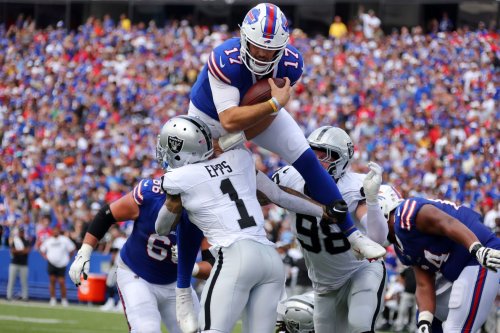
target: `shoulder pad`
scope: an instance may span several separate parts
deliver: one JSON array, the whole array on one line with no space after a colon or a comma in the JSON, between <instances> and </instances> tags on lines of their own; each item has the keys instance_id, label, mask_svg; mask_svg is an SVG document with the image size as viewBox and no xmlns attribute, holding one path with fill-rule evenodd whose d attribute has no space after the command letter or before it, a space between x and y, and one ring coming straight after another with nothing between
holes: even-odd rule
<instances>
[{"instance_id":1,"label":"shoulder pad","mask_svg":"<svg viewBox=\"0 0 500 333\"><path fill-rule=\"evenodd\" d=\"M240 55L240 43L239 38L231 38L215 48L210 55L207 63L210 73L224 83L235 86L239 83L240 72L243 66L244 68Z\"/></svg>"},{"instance_id":2,"label":"shoulder pad","mask_svg":"<svg viewBox=\"0 0 500 333\"><path fill-rule=\"evenodd\" d=\"M402 230L406 230L409 231L416 228L415 222L415 218L422 205L416 199L412 198L413 199L407 199L402 202L398 207L396 211L396 217L395 226Z\"/></svg>"},{"instance_id":3,"label":"shoulder pad","mask_svg":"<svg viewBox=\"0 0 500 333\"><path fill-rule=\"evenodd\" d=\"M143 205L149 199L155 197L161 196L165 196L164 192L161 188L161 179L143 179L134 187L133 192L133 197L135 202L139 205Z\"/></svg>"},{"instance_id":4,"label":"shoulder pad","mask_svg":"<svg viewBox=\"0 0 500 333\"><path fill-rule=\"evenodd\" d=\"M300 52L296 48L291 45L287 45L284 52L279 64L278 77L289 77L292 86L299 80L302 74L303 70L303 58Z\"/></svg>"}]
</instances>

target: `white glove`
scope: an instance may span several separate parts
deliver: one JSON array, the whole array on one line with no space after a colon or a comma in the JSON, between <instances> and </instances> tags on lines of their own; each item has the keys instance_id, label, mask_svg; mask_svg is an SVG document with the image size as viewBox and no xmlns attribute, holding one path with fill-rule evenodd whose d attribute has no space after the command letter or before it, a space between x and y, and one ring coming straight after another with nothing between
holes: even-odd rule
<instances>
[{"instance_id":1,"label":"white glove","mask_svg":"<svg viewBox=\"0 0 500 333\"><path fill-rule=\"evenodd\" d=\"M427 311L422 311L424 312L419 313L417 327L417 333L432 333L432 327L431 329L433 319L433 315L431 312Z\"/></svg>"},{"instance_id":2,"label":"white glove","mask_svg":"<svg viewBox=\"0 0 500 333\"><path fill-rule=\"evenodd\" d=\"M83 243L81 247L77 254L76 253L75 259L71 266L69 270L69 276L73 283L78 287L81 283L81 275L83 274L84 279L87 280L88 275L89 271L90 262L90 257L93 250L93 247L88 244Z\"/></svg>"},{"instance_id":3,"label":"white glove","mask_svg":"<svg viewBox=\"0 0 500 333\"><path fill-rule=\"evenodd\" d=\"M194 308L192 295L192 291L191 286L187 288L176 288L176 317L180 328L183 333L194 333L198 331L198 324L197 315Z\"/></svg>"},{"instance_id":4,"label":"white glove","mask_svg":"<svg viewBox=\"0 0 500 333\"><path fill-rule=\"evenodd\" d=\"M483 246L479 242L475 242L470 246L469 250L472 255L476 257L481 266L496 272L499 267L500 269L500 251L495 249L489 248Z\"/></svg>"},{"instance_id":5,"label":"white glove","mask_svg":"<svg viewBox=\"0 0 500 333\"><path fill-rule=\"evenodd\" d=\"M378 205L378 194L382 181L382 176L383 170L377 163L373 162L369 162L368 165L370 169L369 173L366 176L363 182L363 186L364 192L366 199L367 204Z\"/></svg>"},{"instance_id":6,"label":"white glove","mask_svg":"<svg viewBox=\"0 0 500 333\"><path fill-rule=\"evenodd\" d=\"M177 245L173 245L171 248L171 254L172 252L171 259L172 263L177 264L178 262L178 250Z\"/></svg>"}]
</instances>

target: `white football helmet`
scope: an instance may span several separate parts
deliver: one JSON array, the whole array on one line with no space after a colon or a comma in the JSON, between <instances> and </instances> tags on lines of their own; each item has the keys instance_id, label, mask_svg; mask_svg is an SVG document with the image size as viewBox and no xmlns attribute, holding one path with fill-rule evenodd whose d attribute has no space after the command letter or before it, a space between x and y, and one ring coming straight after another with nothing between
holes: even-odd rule
<instances>
[{"instance_id":1,"label":"white football helmet","mask_svg":"<svg viewBox=\"0 0 500 333\"><path fill-rule=\"evenodd\" d=\"M325 151L328 155L320 162L329 162L330 164L327 170L330 175L336 180L340 179L346 172L354 154L354 146L352 141L348 134L343 130L337 127L329 126L322 126L311 133L307 139L312 149Z\"/></svg>"},{"instance_id":2,"label":"white football helmet","mask_svg":"<svg viewBox=\"0 0 500 333\"><path fill-rule=\"evenodd\" d=\"M379 204L382 211L386 219L389 220L390 213L398 207L403 200L401 196L392 186L384 184L380 186L378 197Z\"/></svg>"},{"instance_id":3,"label":"white football helmet","mask_svg":"<svg viewBox=\"0 0 500 333\"><path fill-rule=\"evenodd\" d=\"M285 303L286 311L283 320L288 333L314 333L314 324L313 320L314 306L314 299L307 294L290 297Z\"/></svg>"},{"instance_id":4,"label":"white football helmet","mask_svg":"<svg viewBox=\"0 0 500 333\"><path fill-rule=\"evenodd\" d=\"M211 131L205 123L200 119L196 117L181 115L172 118L164 124L158 137L156 149L156 155L158 163L165 169L168 167L177 168L187 164L190 164L206 160L214 153Z\"/></svg>"},{"instance_id":5,"label":"white football helmet","mask_svg":"<svg viewBox=\"0 0 500 333\"><path fill-rule=\"evenodd\" d=\"M240 53L242 61L250 71L259 76L265 75L271 72L281 59L289 39L289 35L288 22L285 16L278 6L268 3L261 3L251 9L246 15L240 27L241 43ZM250 54L248 42L262 49L277 51L271 61L262 61L257 59Z\"/></svg>"}]
</instances>

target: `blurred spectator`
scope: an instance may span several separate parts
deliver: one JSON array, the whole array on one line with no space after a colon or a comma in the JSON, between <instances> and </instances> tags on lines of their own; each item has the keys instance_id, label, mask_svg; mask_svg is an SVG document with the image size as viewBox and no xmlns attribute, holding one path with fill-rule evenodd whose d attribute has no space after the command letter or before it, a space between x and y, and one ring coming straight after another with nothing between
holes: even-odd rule
<instances>
[{"instance_id":1,"label":"blurred spectator","mask_svg":"<svg viewBox=\"0 0 500 333\"><path fill-rule=\"evenodd\" d=\"M362 22L363 26L363 33L365 38L367 39L371 39L375 38L378 31L380 29L381 21L375 14L374 10L370 9L367 14L364 11L364 7L360 5L359 10L359 16Z\"/></svg>"},{"instance_id":2,"label":"blurred spectator","mask_svg":"<svg viewBox=\"0 0 500 333\"><path fill-rule=\"evenodd\" d=\"M50 300L49 305L56 306L56 281L58 282L60 287L61 303L62 306L68 306L67 295L65 280L67 266L70 262L70 258L74 253L76 249L74 243L69 238L61 234L60 226L55 226L52 231L52 235L42 242L40 249L40 253L48 263L49 284Z\"/></svg>"},{"instance_id":3,"label":"blurred spectator","mask_svg":"<svg viewBox=\"0 0 500 333\"><path fill-rule=\"evenodd\" d=\"M0 85L0 220L5 240L21 216L28 216L38 235L38 246L56 224L61 224L77 244L92 216L91 207L100 206L129 191L137 179L155 177L162 173L154 159L155 138L162 123L172 116L185 113L191 84L206 61L214 44L223 39L238 35L225 27L193 25L186 21L169 21L164 26L133 24L124 15L116 24L107 16L101 20L91 17L75 31L68 32L64 28L36 29L32 19L20 17L17 25L6 27L0 24L0 74L3 78ZM366 161L373 160L384 166L384 180L395 184L403 195L418 194L457 202L487 213L484 203L496 208L500 199L498 182L500 171L498 124L500 117L499 34L483 25L476 31L459 27L455 31L425 34L420 26L393 31L390 35L368 41L355 31L349 32L337 42L321 36L309 37L298 28L292 31L293 44L303 53L305 61L303 78L294 86L294 96L286 107L308 136L311 129L325 124L343 127L357 143L353 170L363 172ZM280 158L249 143L259 169L269 174L285 164ZM273 217L265 226L274 233L269 238L277 241L283 218L279 208L271 206L267 209Z\"/></svg>"},{"instance_id":4,"label":"blurred spectator","mask_svg":"<svg viewBox=\"0 0 500 333\"><path fill-rule=\"evenodd\" d=\"M447 32L452 31L454 27L453 23L449 17L447 12L443 12L441 20L439 22L439 31L443 32Z\"/></svg>"},{"instance_id":5,"label":"blurred spectator","mask_svg":"<svg viewBox=\"0 0 500 333\"><path fill-rule=\"evenodd\" d=\"M335 15L334 20L330 26L329 31L329 35L330 37L335 39L339 39L345 36L348 32L347 27L342 21L340 16L336 16Z\"/></svg>"},{"instance_id":6,"label":"blurred spectator","mask_svg":"<svg viewBox=\"0 0 500 333\"><path fill-rule=\"evenodd\" d=\"M120 26L123 30L128 31L132 30L131 29L131 22L129 18L124 14L121 14L120 17Z\"/></svg>"},{"instance_id":7,"label":"blurred spectator","mask_svg":"<svg viewBox=\"0 0 500 333\"><path fill-rule=\"evenodd\" d=\"M6 296L8 301L13 299L13 290L18 275L21 286L21 298L24 302L28 300L28 257L31 250L31 245L29 240L25 236L25 231L23 225L14 229L14 231L9 241L11 260L9 267L9 272Z\"/></svg>"}]
</instances>

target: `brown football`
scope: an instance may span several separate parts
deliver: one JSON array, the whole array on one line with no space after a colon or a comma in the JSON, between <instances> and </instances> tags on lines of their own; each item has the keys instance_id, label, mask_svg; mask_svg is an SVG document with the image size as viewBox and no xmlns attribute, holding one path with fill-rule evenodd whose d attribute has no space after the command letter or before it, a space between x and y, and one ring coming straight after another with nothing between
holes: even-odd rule
<instances>
[{"instance_id":1,"label":"brown football","mask_svg":"<svg viewBox=\"0 0 500 333\"><path fill-rule=\"evenodd\" d=\"M271 89L267 79L263 79L256 82L246 93L241 101L240 106L247 106L265 102L272 98ZM276 116L268 116L260 121L255 125L245 130L245 135L248 141L259 135L263 131L271 124L275 117ZM281 78L273 78L276 85L280 88L284 86L286 81Z\"/></svg>"},{"instance_id":2,"label":"brown football","mask_svg":"<svg viewBox=\"0 0 500 333\"><path fill-rule=\"evenodd\" d=\"M263 79L258 81L253 85L249 89L240 102L240 106L247 106L256 104L268 101L271 97L271 89L267 79ZM285 85L285 80L281 78L273 78L276 85L281 88Z\"/></svg>"}]
</instances>

